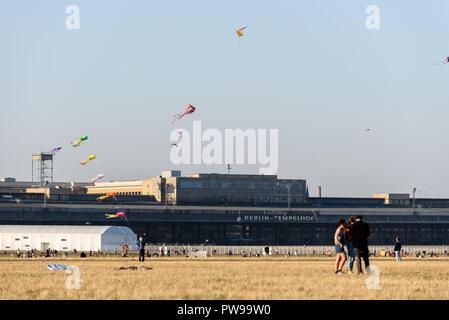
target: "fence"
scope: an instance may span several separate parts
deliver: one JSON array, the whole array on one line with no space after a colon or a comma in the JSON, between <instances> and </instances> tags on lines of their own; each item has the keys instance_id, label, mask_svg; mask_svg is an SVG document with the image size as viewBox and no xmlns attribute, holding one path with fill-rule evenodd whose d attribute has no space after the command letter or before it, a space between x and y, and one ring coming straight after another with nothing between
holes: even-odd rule
<instances>
[{"instance_id":1,"label":"fence","mask_svg":"<svg viewBox=\"0 0 449 320\"><path fill-rule=\"evenodd\" d=\"M246 252L257 253L262 254L264 250L265 246L224 246L202 245L163 245L147 245L146 250L152 253L162 251L162 254L167 248L173 256L176 251L181 254L184 252L199 251L206 251L212 253L215 249L215 254L220 255L224 255L230 252L234 255L240 255ZM289 253L292 255L298 254L299 255L322 255L330 253L335 254L335 246L270 246L272 256L273 255L286 255ZM402 251L411 254L415 252L434 252L440 254L449 253L449 245L434 246L416 245L412 246L402 245ZM378 255L381 250L393 251L393 246L385 246L378 245L374 246L369 246L369 251Z\"/></svg>"}]
</instances>

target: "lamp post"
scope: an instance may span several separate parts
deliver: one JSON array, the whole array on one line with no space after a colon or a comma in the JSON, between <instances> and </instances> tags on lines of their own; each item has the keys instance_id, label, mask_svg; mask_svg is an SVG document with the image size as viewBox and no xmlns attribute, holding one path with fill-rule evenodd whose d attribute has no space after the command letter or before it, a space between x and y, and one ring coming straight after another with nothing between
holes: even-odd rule
<instances>
[{"instance_id":1,"label":"lamp post","mask_svg":"<svg viewBox=\"0 0 449 320\"><path fill-rule=\"evenodd\" d=\"M413 196L412 205L413 215L415 215L415 197L416 187L413 187L412 192L413 192Z\"/></svg>"},{"instance_id":2,"label":"lamp post","mask_svg":"<svg viewBox=\"0 0 449 320\"><path fill-rule=\"evenodd\" d=\"M46 208L47 196L47 190L49 183L48 181L45 181L44 188L44 208Z\"/></svg>"},{"instance_id":3,"label":"lamp post","mask_svg":"<svg viewBox=\"0 0 449 320\"><path fill-rule=\"evenodd\" d=\"M167 210L168 202L168 191L169 185L167 184L165 184L165 193L164 197L165 203L165 207Z\"/></svg>"}]
</instances>

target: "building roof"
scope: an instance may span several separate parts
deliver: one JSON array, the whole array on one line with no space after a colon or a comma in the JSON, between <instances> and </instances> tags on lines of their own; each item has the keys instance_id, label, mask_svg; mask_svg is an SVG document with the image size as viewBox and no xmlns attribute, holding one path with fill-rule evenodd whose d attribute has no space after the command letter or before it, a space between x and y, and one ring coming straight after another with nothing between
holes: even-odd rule
<instances>
[{"instance_id":1,"label":"building roof","mask_svg":"<svg viewBox=\"0 0 449 320\"><path fill-rule=\"evenodd\" d=\"M92 185L88 185L85 187L89 190L101 189L110 188L137 188L135 187L141 188L144 181L140 180L133 180L131 181L123 181L103 182L94 182L96 183Z\"/></svg>"},{"instance_id":2,"label":"building roof","mask_svg":"<svg viewBox=\"0 0 449 320\"><path fill-rule=\"evenodd\" d=\"M0 188L26 188L41 187L40 182L36 181L35 182L29 181L14 181L2 179L5 181L0 181ZM49 187L54 187L58 186L65 187L83 187L88 185L88 183L86 182L49 182Z\"/></svg>"},{"instance_id":3,"label":"building roof","mask_svg":"<svg viewBox=\"0 0 449 320\"><path fill-rule=\"evenodd\" d=\"M67 233L76 234L135 234L130 228L122 226L80 226L50 225L0 225L0 233L62 233L69 234Z\"/></svg>"}]
</instances>

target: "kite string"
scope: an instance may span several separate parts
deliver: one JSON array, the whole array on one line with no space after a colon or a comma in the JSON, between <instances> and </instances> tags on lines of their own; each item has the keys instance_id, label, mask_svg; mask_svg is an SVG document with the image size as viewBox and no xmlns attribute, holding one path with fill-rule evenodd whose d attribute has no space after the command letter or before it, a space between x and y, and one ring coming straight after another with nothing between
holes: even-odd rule
<instances>
[{"instance_id":1,"label":"kite string","mask_svg":"<svg viewBox=\"0 0 449 320\"><path fill-rule=\"evenodd\" d=\"M132 230L132 228L127 218L125 217L127 216L122 216L125 220L127 223L129 228Z\"/></svg>"},{"instance_id":2,"label":"kite string","mask_svg":"<svg viewBox=\"0 0 449 320\"><path fill-rule=\"evenodd\" d=\"M124 210L117 198L117 197L113 196L115 197L113 197L117 203L116 211L120 210ZM132 230L132 228L126 216L127 215L125 215L121 217L122 219L123 217L126 222L129 228Z\"/></svg>"}]
</instances>

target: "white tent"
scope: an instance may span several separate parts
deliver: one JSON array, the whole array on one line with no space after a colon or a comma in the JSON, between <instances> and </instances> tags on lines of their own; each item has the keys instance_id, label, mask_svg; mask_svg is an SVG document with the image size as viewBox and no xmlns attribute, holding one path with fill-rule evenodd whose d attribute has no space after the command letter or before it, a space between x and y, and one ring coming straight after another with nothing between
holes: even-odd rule
<instances>
[{"instance_id":1,"label":"white tent","mask_svg":"<svg viewBox=\"0 0 449 320\"><path fill-rule=\"evenodd\" d=\"M67 226L33 225L0 225L0 250L32 250L30 249L45 250L48 248L60 251L70 251L74 249L81 251L95 251L99 250L106 251L121 251L120 243L126 243L130 249L134 251L137 238L135 233L127 227L119 226Z\"/></svg>"}]
</instances>

